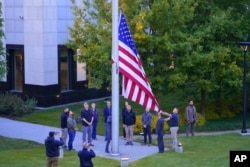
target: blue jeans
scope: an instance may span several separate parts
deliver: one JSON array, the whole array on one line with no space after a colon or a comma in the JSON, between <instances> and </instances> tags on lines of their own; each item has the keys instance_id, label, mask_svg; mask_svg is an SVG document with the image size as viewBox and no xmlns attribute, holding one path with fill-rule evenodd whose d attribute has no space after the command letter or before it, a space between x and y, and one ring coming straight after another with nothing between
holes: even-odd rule
<instances>
[{"instance_id":1,"label":"blue jeans","mask_svg":"<svg viewBox=\"0 0 250 167\"><path fill-rule=\"evenodd\" d=\"M87 138L87 142L90 143L92 142L92 125L88 126L82 126L82 134L83 134L82 138L83 142L86 142L86 136Z\"/></svg>"},{"instance_id":2,"label":"blue jeans","mask_svg":"<svg viewBox=\"0 0 250 167\"><path fill-rule=\"evenodd\" d=\"M68 144L68 150L72 150L73 148L73 142L75 138L76 132L73 130L68 130L69 139Z\"/></svg>"}]
</instances>

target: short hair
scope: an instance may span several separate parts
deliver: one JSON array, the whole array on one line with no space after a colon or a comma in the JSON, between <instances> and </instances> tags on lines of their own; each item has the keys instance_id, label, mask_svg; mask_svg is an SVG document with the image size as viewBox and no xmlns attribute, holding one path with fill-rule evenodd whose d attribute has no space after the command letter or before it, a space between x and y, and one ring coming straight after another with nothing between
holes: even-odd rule
<instances>
[{"instance_id":1,"label":"short hair","mask_svg":"<svg viewBox=\"0 0 250 167\"><path fill-rule=\"evenodd\" d=\"M50 137L53 137L55 133L56 132L50 131L49 134Z\"/></svg>"},{"instance_id":2,"label":"short hair","mask_svg":"<svg viewBox=\"0 0 250 167\"><path fill-rule=\"evenodd\" d=\"M88 148L90 146L88 142L84 142L82 146L84 147L82 148Z\"/></svg>"}]
</instances>

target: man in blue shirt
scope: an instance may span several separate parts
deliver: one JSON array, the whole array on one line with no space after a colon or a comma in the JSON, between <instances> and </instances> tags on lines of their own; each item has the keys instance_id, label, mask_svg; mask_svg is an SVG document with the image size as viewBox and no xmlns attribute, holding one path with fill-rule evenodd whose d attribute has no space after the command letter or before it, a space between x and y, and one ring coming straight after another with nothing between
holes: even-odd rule
<instances>
[{"instance_id":1,"label":"man in blue shirt","mask_svg":"<svg viewBox=\"0 0 250 167\"><path fill-rule=\"evenodd\" d=\"M174 149L176 148L178 144L177 138L177 134L179 127L178 128L179 121L178 110L179 109L175 108L174 107L173 112L172 114L165 113L167 114L164 114L170 116L164 120L169 121L170 121L170 129L172 141L173 145L172 143L172 148Z\"/></svg>"}]
</instances>

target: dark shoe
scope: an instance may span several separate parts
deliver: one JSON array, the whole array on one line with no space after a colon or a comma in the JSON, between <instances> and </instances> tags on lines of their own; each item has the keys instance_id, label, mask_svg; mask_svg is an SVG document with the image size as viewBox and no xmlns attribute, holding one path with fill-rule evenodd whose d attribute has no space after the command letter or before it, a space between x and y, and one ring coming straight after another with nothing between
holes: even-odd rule
<instances>
[{"instance_id":1,"label":"dark shoe","mask_svg":"<svg viewBox=\"0 0 250 167\"><path fill-rule=\"evenodd\" d=\"M107 150L105 150L106 153L111 153Z\"/></svg>"},{"instance_id":2,"label":"dark shoe","mask_svg":"<svg viewBox=\"0 0 250 167\"><path fill-rule=\"evenodd\" d=\"M133 143L131 142L128 144L133 145Z\"/></svg>"},{"instance_id":3,"label":"dark shoe","mask_svg":"<svg viewBox=\"0 0 250 167\"><path fill-rule=\"evenodd\" d=\"M127 142L126 141L125 145L129 145L131 143Z\"/></svg>"},{"instance_id":4,"label":"dark shoe","mask_svg":"<svg viewBox=\"0 0 250 167\"><path fill-rule=\"evenodd\" d=\"M164 153L164 151L159 151L161 152L157 152L160 153Z\"/></svg>"},{"instance_id":5,"label":"dark shoe","mask_svg":"<svg viewBox=\"0 0 250 167\"><path fill-rule=\"evenodd\" d=\"M91 142L89 145L90 146L94 146Z\"/></svg>"},{"instance_id":6,"label":"dark shoe","mask_svg":"<svg viewBox=\"0 0 250 167\"><path fill-rule=\"evenodd\" d=\"M67 149L67 146L64 146L61 148L66 149Z\"/></svg>"}]
</instances>

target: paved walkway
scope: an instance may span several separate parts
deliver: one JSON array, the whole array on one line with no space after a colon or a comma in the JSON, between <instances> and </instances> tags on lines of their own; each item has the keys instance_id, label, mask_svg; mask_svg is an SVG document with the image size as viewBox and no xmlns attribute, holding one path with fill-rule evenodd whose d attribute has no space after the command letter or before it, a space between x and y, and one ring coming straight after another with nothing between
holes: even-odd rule
<instances>
[{"instance_id":1,"label":"paved walkway","mask_svg":"<svg viewBox=\"0 0 250 167\"><path fill-rule=\"evenodd\" d=\"M0 135L6 137L22 139L34 141L39 143L44 144L44 141L47 136L49 131L60 131L60 128L53 127L36 124L17 121L0 117ZM125 146L126 141L122 138L119 139L119 151L120 155L113 155L106 153L105 152L105 147L106 143L103 136L97 136L97 140L93 140L94 147L93 148L93 149L98 157L99 156L119 160L124 157L129 158L129 162L132 162L145 157L149 156L158 152L158 148L155 146L143 146L139 143L134 142L134 146ZM81 132L77 132L73 146L76 150L78 150L82 149L82 134Z\"/></svg>"},{"instance_id":2,"label":"paved walkway","mask_svg":"<svg viewBox=\"0 0 250 167\"><path fill-rule=\"evenodd\" d=\"M22 139L34 141L39 143L44 144L44 141L47 136L49 131L60 131L60 128L53 127L36 124L17 121L0 117L0 135L6 137ZM132 162L151 155L155 154L159 151L158 150L157 146L143 146L139 143L135 142L133 146L125 146L126 141L122 138L119 139L119 151L120 155L112 155L104 152L106 143L103 136L97 136L98 141L97 139L92 142L94 145L93 150L94 150L97 156L99 156L119 160L124 157L129 158L129 162ZM73 146L76 150L78 150L82 149L82 143L81 136L82 138L81 132L77 132L75 140ZM213 135L225 133L230 133L234 132L236 133L240 133L240 130L237 130L233 131L216 132L210 133L196 133L196 135L209 135L213 134ZM169 137L169 134L164 136Z\"/></svg>"}]
</instances>

